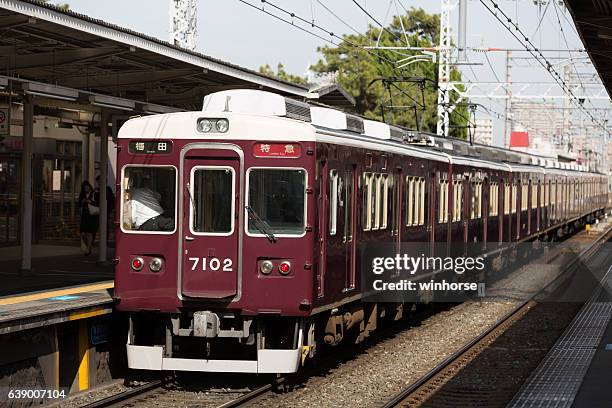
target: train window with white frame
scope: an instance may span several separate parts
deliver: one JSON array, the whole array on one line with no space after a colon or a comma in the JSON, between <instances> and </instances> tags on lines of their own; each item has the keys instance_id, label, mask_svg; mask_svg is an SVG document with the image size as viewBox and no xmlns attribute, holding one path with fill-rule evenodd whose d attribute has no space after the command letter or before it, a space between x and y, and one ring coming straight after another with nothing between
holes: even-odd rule
<instances>
[{"instance_id":1,"label":"train window with white frame","mask_svg":"<svg viewBox=\"0 0 612 408\"><path fill-rule=\"evenodd\" d=\"M344 227L343 242L352 242L353 238L353 223L354 199L353 192L354 186L353 171L349 170L345 172L344 189Z\"/></svg>"},{"instance_id":2,"label":"train window with white frame","mask_svg":"<svg viewBox=\"0 0 612 408\"><path fill-rule=\"evenodd\" d=\"M414 212L416 200L415 199L415 177L408 176L405 178L406 184L406 189L405 187L406 195L406 216L405 225L410 226L414 224Z\"/></svg>"},{"instance_id":3,"label":"train window with white frame","mask_svg":"<svg viewBox=\"0 0 612 408\"><path fill-rule=\"evenodd\" d=\"M380 217L380 229L382 230L386 229L388 225L389 209L388 203L389 199L389 188L391 187L390 178L388 174L381 174L381 197L382 205Z\"/></svg>"},{"instance_id":4,"label":"train window with white frame","mask_svg":"<svg viewBox=\"0 0 612 408\"><path fill-rule=\"evenodd\" d=\"M533 209L537 208L538 204L538 187L540 187L540 182L538 179L537 183L533 182L532 181L531 188L531 208Z\"/></svg>"},{"instance_id":5,"label":"train window with white frame","mask_svg":"<svg viewBox=\"0 0 612 408\"><path fill-rule=\"evenodd\" d=\"M373 177L372 173L364 173L363 178L364 182L363 191L363 206L362 210L363 218L363 230L368 232L371 228L372 216L372 209L371 211L372 203L372 193L373 187L372 185Z\"/></svg>"},{"instance_id":6,"label":"train window with white frame","mask_svg":"<svg viewBox=\"0 0 612 408\"><path fill-rule=\"evenodd\" d=\"M528 209L528 201L529 185L532 183L529 180L529 184L522 182L521 183L521 211L524 211Z\"/></svg>"},{"instance_id":7,"label":"train window with white frame","mask_svg":"<svg viewBox=\"0 0 612 408\"><path fill-rule=\"evenodd\" d=\"M121 227L124 232L140 233L141 232L172 233L176 227L176 169L171 166L134 166L130 165L123 168L121 187Z\"/></svg>"},{"instance_id":8,"label":"train window with white frame","mask_svg":"<svg viewBox=\"0 0 612 408\"><path fill-rule=\"evenodd\" d=\"M228 235L232 233L234 225L235 183L234 168L228 167L197 166L193 168L191 175L190 198L191 202L190 221L190 229L192 233L199 235Z\"/></svg>"},{"instance_id":9,"label":"train window with white frame","mask_svg":"<svg viewBox=\"0 0 612 408\"><path fill-rule=\"evenodd\" d=\"M378 230L380 226L380 220L381 198L381 173L375 173L373 182L372 199L373 204L372 207L372 223L371 230Z\"/></svg>"},{"instance_id":10,"label":"train window with white frame","mask_svg":"<svg viewBox=\"0 0 612 408\"><path fill-rule=\"evenodd\" d=\"M510 183L505 183L504 186L504 215L506 215L510 214L510 200L511 190Z\"/></svg>"},{"instance_id":11,"label":"train window with white frame","mask_svg":"<svg viewBox=\"0 0 612 408\"><path fill-rule=\"evenodd\" d=\"M330 170L329 183L329 235L336 235L337 225L338 203L338 173L336 169Z\"/></svg>"},{"instance_id":12,"label":"train window with white frame","mask_svg":"<svg viewBox=\"0 0 612 408\"><path fill-rule=\"evenodd\" d=\"M517 211L518 202L518 187L516 182L512 182L511 202L511 211L514 215Z\"/></svg>"},{"instance_id":13,"label":"train window with white frame","mask_svg":"<svg viewBox=\"0 0 612 408\"><path fill-rule=\"evenodd\" d=\"M477 219L482 217L482 182L478 181L472 181L471 186L472 184L472 189L471 212L471 219Z\"/></svg>"},{"instance_id":14,"label":"train window with white frame","mask_svg":"<svg viewBox=\"0 0 612 408\"><path fill-rule=\"evenodd\" d=\"M453 183L453 191L454 189L453 198L453 212L452 221L454 222L461 221L462 216L463 202L463 186L461 180L455 180Z\"/></svg>"},{"instance_id":15,"label":"train window with white frame","mask_svg":"<svg viewBox=\"0 0 612 408\"><path fill-rule=\"evenodd\" d=\"M490 187L489 208L489 215L492 216L497 216L499 213L498 204L499 206L498 196L499 198L499 190L497 181L492 183L490 183Z\"/></svg>"},{"instance_id":16,"label":"train window with white frame","mask_svg":"<svg viewBox=\"0 0 612 408\"><path fill-rule=\"evenodd\" d=\"M302 169L262 168L251 168L248 172L248 196L249 216L247 220L247 232L252 235L264 234L261 224L265 223L271 233L281 235L301 235L305 234L306 188L306 171Z\"/></svg>"},{"instance_id":17,"label":"train window with white frame","mask_svg":"<svg viewBox=\"0 0 612 408\"><path fill-rule=\"evenodd\" d=\"M419 204L418 221L418 225L424 225L425 221L425 183L426 185L425 179L421 177L420 179L419 177L419 195L418 200Z\"/></svg>"}]
</instances>

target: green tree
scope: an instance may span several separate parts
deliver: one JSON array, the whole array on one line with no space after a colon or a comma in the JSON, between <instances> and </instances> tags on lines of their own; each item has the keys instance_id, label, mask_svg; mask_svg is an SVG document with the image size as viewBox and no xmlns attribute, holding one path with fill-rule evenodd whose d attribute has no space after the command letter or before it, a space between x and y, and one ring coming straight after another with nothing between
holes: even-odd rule
<instances>
[{"instance_id":1,"label":"green tree","mask_svg":"<svg viewBox=\"0 0 612 408\"><path fill-rule=\"evenodd\" d=\"M435 47L439 42L439 14L427 14L423 9L411 8L406 15L396 16L381 34L381 28L370 26L364 35L344 35L344 40L337 46L325 46L318 49L322 54L322 58L310 69L322 74L335 72L338 83L356 98L356 112L372 119L382 120L381 101L385 99L385 105L390 105L389 88L391 89L392 104L403 108L385 109L385 122L415 128L418 121L422 121L422 130L435 132L437 120L437 91L435 85L438 79L438 65L431 62L417 62L399 70L393 62L410 55L417 55L418 51L410 52L402 51L403 56L392 50L378 50L369 52L362 47L373 45L380 36L379 45L389 47L406 46L402 22L410 46L423 47ZM458 106L451 115L451 136L466 138L467 133L466 127L468 115L466 106ZM394 78L428 78L422 91L419 83L403 82L394 82L386 87L378 78ZM462 74L454 68L451 73L451 80L459 80ZM417 111L415 115L415 104Z\"/></svg>"},{"instance_id":2,"label":"green tree","mask_svg":"<svg viewBox=\"0 0 612 408\"><path fill-rule=\"evenodd\" d=\"M264 65L259 68L259 72L265 75L285 81L291 82L299 84L306 85L307 83L306 78L299 76L290 74L286 72L283 64L278 62L276 72L271 68L269 64Z\"/></svg>"}]
</instances>

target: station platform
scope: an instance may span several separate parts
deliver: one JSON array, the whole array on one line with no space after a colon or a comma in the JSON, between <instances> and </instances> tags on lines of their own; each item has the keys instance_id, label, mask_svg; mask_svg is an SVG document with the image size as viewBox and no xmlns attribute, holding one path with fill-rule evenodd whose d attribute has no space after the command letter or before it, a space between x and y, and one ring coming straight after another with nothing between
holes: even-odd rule
<instances>
[{"instance_id":1,"label":"station platform","mask_svg":"<svg viewBox=\"0 0 612 408\"><path fill-rule=\"evenodd\" d=\"M0 278L2 282L0 286L0 298L27 293L105 281L113 279L113 265L109 263L101 264L97 262L97 257L95 252L88 256L84 256L79 247L55 245L34 245L32 251L32 271L27 274L20 272L20 252L19 247L8 247L0 248ZM113 249L109 248L108 260L114 256Z\"/></svg>"},{"instance_id":2,"label":"station platform","mask_svg":"<svg viewBox=\"0 0 612 408\"><path fill-rule=\"evenodd\" d=\"M612 388L610 384L610 373L612 365L612 251L607 248L605 261L607 266L603 271L596 288L562 335L524 384L508 406L514 408L542 407L559 408L587 408L612 407Z\"/></svg>"}]
</instances>

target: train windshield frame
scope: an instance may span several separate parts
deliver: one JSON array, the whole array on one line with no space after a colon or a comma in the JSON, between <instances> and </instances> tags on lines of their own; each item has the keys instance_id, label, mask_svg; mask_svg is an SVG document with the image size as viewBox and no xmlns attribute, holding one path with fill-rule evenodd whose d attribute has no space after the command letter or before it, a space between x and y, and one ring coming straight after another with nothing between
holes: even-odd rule
<instances>
[{"instance_id":1,"label":"train windshield frame","mask_svg":"<svg viewBox=\"0 0 612 408\"><path fill-rule=\"evenodd\" d=\"M178 169L172 165L148 165L130 164L123 166L121 173L121 191L120 222L121 232L135 234L173 234L177 228L177 197Z\"/></svg>"},{"instance_id":2,"label":"train windshield frame","mask_svg":"<svg viewBox=\"0 0 612 408\"><path fill-rule=\"evenodd\" d=\"M305 235L306 218L307 210L306 189L308 184L308 174L304 168L282 167L252 167L247 170L246 203L269 227L270 232L277 237L288 237L299 238ZM250 236L266 237L257 226L257 220L246 215L246 234Z\"/></svg>"}]
</instances>

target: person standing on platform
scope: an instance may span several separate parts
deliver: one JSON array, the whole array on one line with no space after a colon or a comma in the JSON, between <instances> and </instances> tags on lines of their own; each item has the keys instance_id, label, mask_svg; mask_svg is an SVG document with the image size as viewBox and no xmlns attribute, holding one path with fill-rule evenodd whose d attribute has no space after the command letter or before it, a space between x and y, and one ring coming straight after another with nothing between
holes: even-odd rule
<instances>
[{"instance_id":1,"label":"person standing on platform","mask_svg":"<svg viewBox=\"0 0 612 408\"><path fill-rule=\"evenodd\" d=\"M91 254L93 244L99 223L99 200L96 202L96 195L92 186L86 179L82 184L78 202L80 213L81 248L86 256Z\"/></svg>"}]
</instances>

